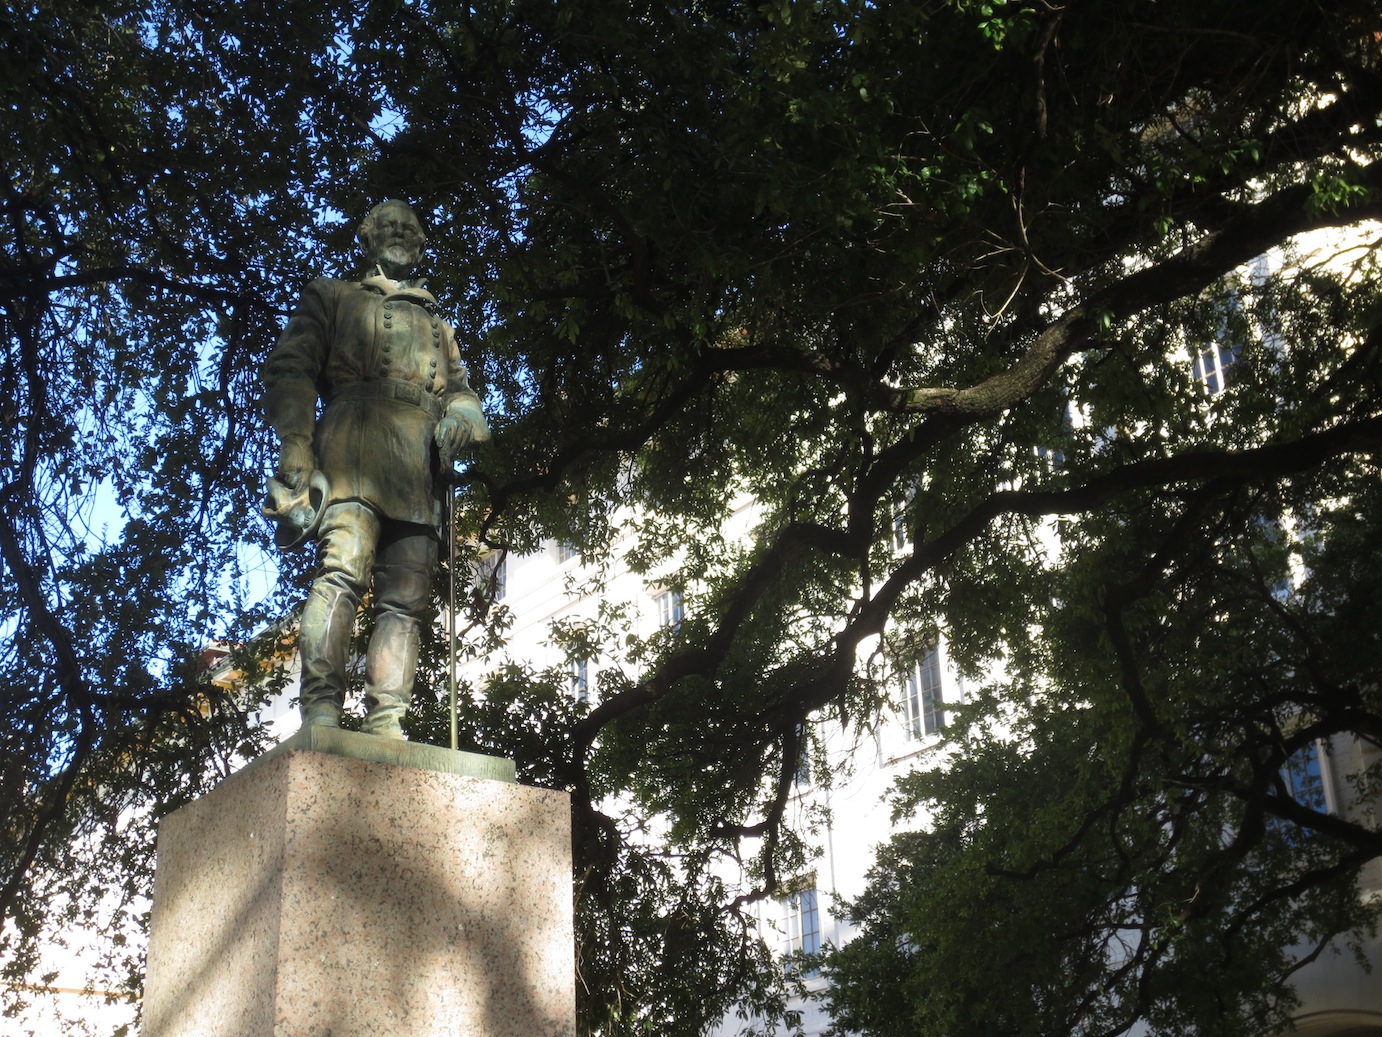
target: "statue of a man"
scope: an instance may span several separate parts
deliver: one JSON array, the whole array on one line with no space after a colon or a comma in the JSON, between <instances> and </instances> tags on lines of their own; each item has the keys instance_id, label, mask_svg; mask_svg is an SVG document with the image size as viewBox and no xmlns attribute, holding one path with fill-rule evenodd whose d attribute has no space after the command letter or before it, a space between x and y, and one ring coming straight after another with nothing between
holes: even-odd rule
<instances>
[{"instance_id":1,"label":"statue of a man","mask_svg":"<svg viewBox=\"0 0 1382 1037\"><path fill-rule=\"evenodd\" d=\"M299 626L302 725L339 727L345 694L347 665L355 615L371 579L375 623L365 659L366 713L362 731L388 738L405 739L400 723L410 701L418 657L419 617L428 604L448 489L442 477L462 449L490 437L477 396L469 386L452 327L435 314L437 301L414 276L426 241L419 221L407 203L389 199L371 210L357 232L370 271L357 283L322 277L310 283L262 370L265 412L280 441L280 457L264 511L279 524L279 546L292 547L315 535L319 563Z\"/></svg>"}]
</instances>

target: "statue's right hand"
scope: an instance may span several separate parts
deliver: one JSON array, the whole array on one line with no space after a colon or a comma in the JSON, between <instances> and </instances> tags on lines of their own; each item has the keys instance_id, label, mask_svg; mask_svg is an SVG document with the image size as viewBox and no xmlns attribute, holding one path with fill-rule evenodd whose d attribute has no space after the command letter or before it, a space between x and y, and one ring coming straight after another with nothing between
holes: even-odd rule
<instances>
[{"instance_id":1,"label":"statue's right hand","mask_svg":"<svg viewBox=\"0 0 1382 1037\"><path fill-rule=\"evenodd\" d=\"M304 490L316 465L310 443L306 438L294 436L282 441L276 474L276 478L291 490L297 491Z\"/></svg>"}]
</instances>

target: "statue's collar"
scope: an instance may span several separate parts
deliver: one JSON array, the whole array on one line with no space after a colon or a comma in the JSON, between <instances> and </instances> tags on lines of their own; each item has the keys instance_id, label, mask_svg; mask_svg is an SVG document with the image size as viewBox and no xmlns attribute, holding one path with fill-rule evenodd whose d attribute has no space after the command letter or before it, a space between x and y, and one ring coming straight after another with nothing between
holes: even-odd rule
<instances>
[{"instance_id":1,"label":"statue's collar","mask_svg":"<svg viewBox=\"0 0 1382 1037\"><path fill-rule=\"evenodd\" d=\"M438 300L425 287L425 279L421 278L410 280L396 281L387 277L377 265L374 272L362 279L359 283L362 288L371 291L377 292L387 298L404 298L428 306L435 306Z\"/></svg>"}]
</instances>

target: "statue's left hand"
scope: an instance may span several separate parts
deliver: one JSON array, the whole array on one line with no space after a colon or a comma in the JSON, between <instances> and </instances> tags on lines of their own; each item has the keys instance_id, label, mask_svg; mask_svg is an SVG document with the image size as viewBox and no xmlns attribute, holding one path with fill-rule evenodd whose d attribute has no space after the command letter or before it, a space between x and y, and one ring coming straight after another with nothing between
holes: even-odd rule
<instances>
[{"instance_id":1,"label":"statue's left hand","mask_svg":"<svg viewBox=\"0 0 1382 1037\"><path fill-rule=\"evenodd\" d=\"M473 439L472 430L468 422L448 414L439 421L434 434L440 455L448 463L454 461L460 453Z\"/></svg>"},{"instance_id":2,"label":"statue's left hand","mask_svg":"<svg viewBox=\"0 0 1382 1037\"><path fill-rule=\"evenodd\" d=\"M307 486L316 463L310 442L305 436L289 435L281 440L279 462L276 468L276 476L288 488L295 491L304 490Z\"/></svg>"}]
</instances>

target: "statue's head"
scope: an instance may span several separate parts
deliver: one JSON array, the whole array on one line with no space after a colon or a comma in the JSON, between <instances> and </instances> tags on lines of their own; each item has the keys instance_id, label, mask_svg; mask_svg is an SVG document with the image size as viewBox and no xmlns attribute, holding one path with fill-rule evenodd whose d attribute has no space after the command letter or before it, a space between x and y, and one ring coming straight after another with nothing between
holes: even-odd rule
<instances>
[{"instance_id":1,"label":"statue's head","mask_svg":"<svg viewBox=\"0 0 1382 1037\"><path fill-rule=\"evenodd\" d=\"M356 235L368 264L379 264L388 276L397 278L405 275L418 265L421 259L426 239L418 218L407 203L394 199L389 199L372 208L361 223Z\"/></svg>"}]
</instances>

